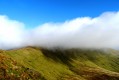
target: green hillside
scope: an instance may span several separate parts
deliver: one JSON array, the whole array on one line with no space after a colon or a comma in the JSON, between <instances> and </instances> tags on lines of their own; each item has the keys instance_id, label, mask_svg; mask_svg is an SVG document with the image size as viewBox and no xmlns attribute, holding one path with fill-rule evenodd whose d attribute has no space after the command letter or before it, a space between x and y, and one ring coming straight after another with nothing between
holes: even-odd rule
<instances>
[{"instance_id":1,"label":"green hillside","mask_svg":"<svg viewBox=\"0 0 119 80\"><path fill-rule=\"evenodd\" d=\"M42 80L46 79L43 77L42 76L38 71L35 71L32 69L27 68L18 63L14 60L7 56L3 54L5 52L2 50L0 50L0 80L37 80L39 79Z\"/></svg>"},{"instance_id":2,"label":"green hillside","mask_svg":"<svg viewBox=\"0 0 119 80\"><path fill-rule=\"evenodd\" d=\"M36 71L41 75L44 77L41 79L52 80L119 80L119 62L118 51L109 49L105 50L99 50L77 49L73 49L65 50L59 49L51 50L39 48L33 47L28 47L19 49L4 51L4 55L11 57L14 60L21 65L25 67ZM31 79L34 80L40 80L38 79Z\"/></svg>"}]
</instances>

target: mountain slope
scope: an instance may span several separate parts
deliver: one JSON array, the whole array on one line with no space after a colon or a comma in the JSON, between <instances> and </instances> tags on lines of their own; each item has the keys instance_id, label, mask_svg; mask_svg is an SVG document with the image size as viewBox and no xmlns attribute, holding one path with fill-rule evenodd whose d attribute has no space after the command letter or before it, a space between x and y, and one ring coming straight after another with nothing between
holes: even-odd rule
<instances>
[{"instance_id":1,"label":"mountain slope","mask_svg":"<svg viewBox=\"0 0 119 80\"><path fill-rule=\"evenodd\" d=\"M111 49L103 50L98 50L100 49L95 50L83 49L74 49L70 50L67 50L68 55L70 55L74 57L76 58L74 59L78 59L79 62L80 60L83 61L81 60L85 61L89 61L101 67L112 71L119 72L119 51Z\"/></svg>"},{"instance_id":2,"label":"mountain slope","mask_svg":"<svg viewBox=\"0 0 119 80\"><path fill-rule=\"evenodd\" d=\"M36 69L35 70L40 72L43 76L45 76L46 79L53 80L59 79L60 80L62 78L66 78L64 77L69 78L71 76L73 76L77 78L80 77L78 78L82 78L79 76L77 77L75 73L69 70L69 67L61 62L61 63L55 61L51 59L46 57L39 49L37 49L30 47L26 47L28 48L17 49L19 50L14 50L6 51L6 54L10 56L18 62L23 65L32 69Z\"/></svg>"},{"instance_id":3,"label":"mountain slope","mask_svg":"<svg viewBox=\"0 0 119 80\"><path fill-rule=\"evenodd\" d=\"M118 63L119 59L117 55L118 55L118 51L114 50L106 50L108 51L102 50L92 50L74 49L64 50L60 49L50 50L46 49L42 49L34 47L25 47L27 48L23 48L14 50L9 50L4 52L4 55L10 56L12 59L16 60L16 61L24 66L37 71L42 75L43 75L44 78L48 80L119 80L119 65Z\"/></svg>"},{"instance_id":4,"label":"mountain slope","mask_svg":"<svg viewBox=\"0 0 119 80\"><path fill-rule=\"evenodd\" d=\"M3 54L5 52L2 50L0 50L0 80L29 80L27 79L40 80L38 79L44 80L45 78L41 76L42 75L38 72L31 69L25 67L19 64L14 60L7 56Z\"/></svg>"}]
</instances>

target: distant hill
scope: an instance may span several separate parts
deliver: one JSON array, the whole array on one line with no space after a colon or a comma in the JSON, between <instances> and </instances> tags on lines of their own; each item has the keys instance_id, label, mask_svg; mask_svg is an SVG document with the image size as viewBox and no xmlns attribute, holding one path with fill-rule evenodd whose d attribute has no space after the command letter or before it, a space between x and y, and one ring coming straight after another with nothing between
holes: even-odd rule
<instances>
[{"instance_id":1,"label":"distant hill","mask_svg":"<svg viewBox=\"0 0 119 80\"><path fill-rule=\"evenodd\" d=\"M21 80L19 79L26 80L119 80L119 51L111 49L105 49L103 50L99 49L95 50L91 49L66 49L68 50L62 49L52 49L52 50L35 47L24 47L26 48L22 48L13 50L5 50L7 51L1 50L0 53L0 80L4 79L2 78L6 78L6 80L11 76L11 80ZM15 69L16 67L17 69L17 70ZM14 74L14 78L13 76ZM9 77L7 77L8 75ZM2 64L3 63L5 64ZM24 75L26 76L23 76Z\"/></svg>"}]
</instances>

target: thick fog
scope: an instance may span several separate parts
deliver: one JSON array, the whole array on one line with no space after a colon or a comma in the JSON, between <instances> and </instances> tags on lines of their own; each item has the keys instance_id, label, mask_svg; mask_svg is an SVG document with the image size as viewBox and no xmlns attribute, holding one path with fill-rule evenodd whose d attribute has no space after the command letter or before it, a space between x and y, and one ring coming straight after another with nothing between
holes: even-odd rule
<instances>
[{"instance_id":1,"label":"thick fog","mask_svg":"<svg viewBox=\"0 0 119 80\"><path fill-rule=\"evenodd\" d=\"M119 12L106 12L95 18L87 17L80 17L70 20L66 20L65 22L59 23L61 22L53 23L55 22L49 23L48 22L38 26L34 26L34 28L30 29L26 28L25 23L10 19L9 16L5 15L0 15L0 49L12 49L27 46L37 46L49 48L59 47L64 48L119 48Z\"/></svg>"}]
</instances>

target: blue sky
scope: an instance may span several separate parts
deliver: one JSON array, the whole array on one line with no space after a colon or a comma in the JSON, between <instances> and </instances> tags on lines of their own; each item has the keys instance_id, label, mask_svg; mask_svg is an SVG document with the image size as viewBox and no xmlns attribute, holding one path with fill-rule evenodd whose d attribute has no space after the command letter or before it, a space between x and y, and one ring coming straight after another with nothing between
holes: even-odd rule
<instances>
[{"instance_id":1,"label":"blue sky","mask_svg":"<svg viewBox=\"0 0 119 80\"><path fill-rule=\"evenodd\" d=\"M98 16L102 13L108 11L118 11L119 9L119 0L0 0L0 15L6 15L11 19L12 19L23 22L28 27L34 27L47 22L65 22L63 21L74 19L74 18L87 16L94 17Z\"/></svg>"}]
</instances>

